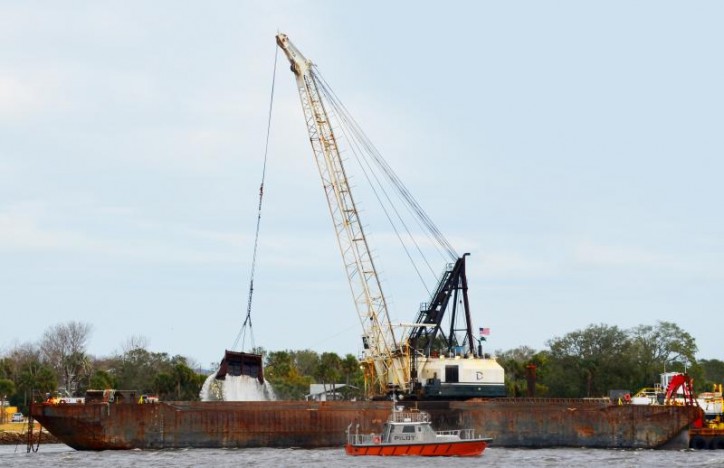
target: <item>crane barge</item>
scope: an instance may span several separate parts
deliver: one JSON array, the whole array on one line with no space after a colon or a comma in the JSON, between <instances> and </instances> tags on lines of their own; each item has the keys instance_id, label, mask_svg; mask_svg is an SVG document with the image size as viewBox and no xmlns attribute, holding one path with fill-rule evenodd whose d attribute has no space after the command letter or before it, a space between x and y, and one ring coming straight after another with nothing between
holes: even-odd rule
<instances>
[{"instance_id":1,"label":"crane barge","mask_svg":"<svg viewBox=\"0 0 724 468\"><path fill-rule=\"evenodd\" d=\"M397 338L388 316L387 307L353 199L331 125L319 91L323 84L318 81L312 66L282 33L275 38L289 59L295 75L314 154L318 164L343 259L363 331L364 363L370 397L384 397L393 392L417 401L400 403L429 413L433 425L441 431L465 426L493 438L498 447L682 448L688 446L687 430L690 424L701 417L701 409L694 406L617 405L607 399L474 398L502 394L503 373L498 365L473 347L465 270L466 255L459 256L449 247L452 258L427 304L420 308L416 321L401 338ZM30 415L62 442L78 450L171 449L179 448L342 447L349 422L360 423L360 432L380 432L390 408L387 401L162 401L138 405L140 395L131 391L103 390L77 404L32 403ZM246 375L264 379L254 357L231 356L222 375ZM463 315L466 325L458 327L455 316ZM442 326L445 314L451 319L449 327Z\"/></svg>"}]
</instances>

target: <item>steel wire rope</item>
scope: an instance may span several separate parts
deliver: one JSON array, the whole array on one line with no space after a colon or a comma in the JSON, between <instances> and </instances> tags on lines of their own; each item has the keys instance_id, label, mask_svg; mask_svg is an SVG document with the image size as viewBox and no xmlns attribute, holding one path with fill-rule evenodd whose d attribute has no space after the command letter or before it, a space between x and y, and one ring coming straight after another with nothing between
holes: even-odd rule
<instances>
[{"instance_id":1,"label":"steel wire rope","mask_svg":"<svg viewBox=\"0 0 724 468\"><path fill-rule=\"evenodd\" d=\"M369 145L364 143L358 133L364 134L359 128L355 129L351 123L349 113L344 111L344 107L331 89L327 83L325 90L325 96L333 105L338 107L340 116L339 120L344 134L353 146L352 150L359 165L361 170L365 171L362 161L368 167L369 171L373 176L379 188L385 196L388 201L391 208L395 213L397 218L405 229L413 244L415 244L419 253L424 257L414 236L409 229L398 209L379 177L374 165L369 162L369 158L366 156L369 152L369 148L365 151L360 147ZM370 186L376 195L375 185L365 173ZM388 214L388 220L393 228L398 231L395 223ZM386 206L381 199L377 196L378 201L387 214ZM406 250L406 245L398 233L398 239ZM418 221L418 225L425 230Z\"/></svg>"},{"instance_id":2,"label":"steel wire rope","mask_svg":"<svg viewBox=\"0 0 724 468\"><path fill-rule=\"evenodd\" d=\"M380 169L387 178L390 183L400 194L405 206L410 214L417 223L419 227L428 232L429 237L437 242L437 246L442 247L442 243L433 235L433 230L427 225L423 225L425 216L420 216L419 211L413 208L416 202L410 203L409 199L404 195L405 187L387 164L381 164L384 160L376 149L371 143L359 126L330 88L329 88L331 95L339 104L342 109L342 113L349 122L348 124L352 132L359 135L360 144L367 148L367 154L370 154ZM419 248L416 239L408 229L408 234L414 244L418 246L418 251L425 262L429 264L424 254ZM402 224L406 225L403 218L398 211L396 213ZM444 260L446 258L442 251L438 250ZM394 203L390 200L391 205L395 207ZM399 186L395 181L396 177ZM416 213L412 213L414 209Z\"/></svg>"},{"instance_id":3,"label":"steel wire rope","mask_svg":"<svg viewBox=\"0 0 724 468\"><path fill-rule=\"evenodd\" d=\"M430 289L411 253L388 209L375 187L375 183L388 202L390 208L395 214L399 222L430 272L434 275L434 271L421 249L417 241L410 230L380 179L369 160L361 150L358 142L354 141L352 144L357 147L357 152L353 149L352 151L359 166L374 194L396 236L422 284L426 291L430 294ZM347 136L348 132L344 126L341 126L343 133ZM350 135L347 139L354 140L354 137Z\"/></svg>"},{"instance_id":4,"label":"steel wire rope","mask_svg":"<svg viewBox=\"0 0 724 468\"><path fill-rule=\"evenodd\" d=\"M451 248L447 242L439 231L409 192L386 162L366 136L362 132L363 143L368 149L369 153L381 168L383 172L390 180L392 184L400 193L409 206L415 213L421 222L438 242L452 257L455 253L450 253ZM358 127L353 118L353 126Z\"/></svg>"},{"instance_id":5,"label":"steel wire rope","mask_svg":"<svg viewBox=\"0 0 724 468\"><path fill-rule=\"evenodd\" d=\"M339 103L340 108L350 121L351 125L360 136L363 143L369 150L369 154L373 157L384 173L403 198L443 249L447 251L448 255L455 260L458 256L455 250L405 186L389 165L384 159L364 133L359 125L336 96L316 68L312 70L318 76L319 80L329 90L331 95Z\"/></svg>"},{"instance_id":6,"label":"steel wire rope","mask_svg":"<svg viewBox=\"0 0 724 468\"><path fill-rule=\"evenodd\" d=\"M424 277L407 244L403 238L397 225L390 215L388 210L385 204L379 196L369 175L371 173L380 190L384 195L391 209L395 214L410 241L417 252L433 278L438 276L430 264L426 254L423 252L417 239L412 233L407 223L389 194L389 193L380 179L377 172L364 151L359 148L360 142L354 141L358 149L355 153L357 161L386 216L390 225L393 229L397 238L422 285L430 296L431 291ZM441 250L435 248L444 260L446 259ZM419 225L425 232L425 229L413 214L413 219L417 220ZM354 134L353 131L347 131L343 128L346 136L349 133ZM354 140L354 136L348 136L349 140ZM363 166L367 165L368 170ZM431 244L437 247L436 243ZM408 208L408 213L412 214ZM432 236L427 236L432 240Z\"/></svg>"},{"instance_id":7,"label":"steel wire rope","mask_svg":"<svg viewBox=\"0 0 724 468\"><path fill-rule=\"evenodd\" d=\"M366 136L354 119L349 113L331 88L316 69L321 86L325 89L329 101L335 104L339 109L338 113L342 116L351 133L358 141L352 141L358 145L364 145L368 151L360 151L388 201L406 231L408 236L433 277L439 279L437 274L431 267L427 257L420 247L415 236L411 233L407 224L378 177L366 154L370 154L376 164L385 175L390 184L395 188L400 195L408 212L424 232L428 232L428 237L436 242L431 243L441 256L443 260L447 262L448 258L439 248L445 249L448 255L455 258L456 254L449 244L413 198L396 175ZM426 290L430 293L430 291L421 275L417 264L410 254L405 242L398 233L398 238L412 265ZM388 216L391 226L397 231L396 225ZM385 208L384 204L378 197L381 207ZM404 195L405 191L410 197ZM417 209L413 211L415 204ZM427 218L427 223L423 220Z\"/></svg>"},{"instance_id":8,"label":"steel wire rope","mask_svg":"<svg viewBox=\"0 0 724 468\"><path fill-rule=\"evenodd\" d=\"M265 179L268 157L268 153L271 125L274 95L277 64L279 49L275 43L275 51L273 71L269 106L263 163L261 181L259 191L259 197L255 235L250 276L249 292L248 297L246 315L241 328L231 349L235 349L241 338L241 349L243 352L246 339L246 330L248 325L252 351L255 346L251 316L252 303L254 287L254 278L258 247Z\"/></svg>"},{"instance_id":9,"label":"steel wire rope","mask_svg":"<svg viewBox=\"0 0 724 468\"><path fill-rule=\"evenodd\" d=\"M434 274L432 268L422 252L418 244L381 181L366 155L360 146L359 136L355 134L354 129L349 126L349 123L342 109L339 108L339 102L331 96L331 91L325 83L320 83L320 89L330 104L340 124L340 128L350 144L350 148L356 159L362 172L379 203L387 219L425 289L430 295L430 290L426 282L401 235L397 225L392 218L387 207L381 197L372 179L373 177L377 185L387 200L391 208L394 212L423 259L428 268Z\"/></svg>"},{"instance_id":10,"label":"steel wire rope","mask_svg":"<svg viewBox=\"0 0 724 468\"><path fill-rule=\"evenodd\" d=\"M352 148L355 157L369 184L376 196L380 205L384 211L401 244L422 282L426 284L401 235L397 226L388 212L387 207L378 195L374 184L370 178L362 163L364 162L380 190L385 196L390 208L395 214L410 240L414 245L417 251L432 274L436 275L415 237L410 230L408 224L399 211L394 201L393 201L370 160L367 156L369 149L365 151L360 147L364 145L360 136L349 121L349 115L345 113L343 109L339 109L341 129L347 138L355 148ZM332 89L323 88L328 98L334 105L338 106L341 104L338 99L335 100Z\"/></svg>"},{"instance_id":11,"label":"steel wire rope","mask_svg":"<svg viewBox=\"0 0 724 468\"><path fill-rule=\"evenodd\" d=\"M389 215L385 205L379 197L373 183L364 167L363 162L367 165L369 170L374 177L382 192L387 197L388 201L400 220L403 226L407 229L407 225L399 213L395 204L389 197L388 193L370 162L365 153L359 146L358 136L349 128L349 124L345 119L344 111L337 108L339 104L330 94L331 90L320 84L320 87L329 102L334 113L339 115L340 129L350 143L352 151L366 178L377 198L397 236L420 279L423 285L427 290L428 294L431 294L424 279L420 273L415 262L412 258L407 247L401 237L396 225ZM412 239L413 243L418 247L418 251L427 265L433 275L437 276L430 266L426 258L419 249L419 246L413 236ZM438 331L442 337L447 340L447 335L442 328Z\"/></svg>"}]
</instances>

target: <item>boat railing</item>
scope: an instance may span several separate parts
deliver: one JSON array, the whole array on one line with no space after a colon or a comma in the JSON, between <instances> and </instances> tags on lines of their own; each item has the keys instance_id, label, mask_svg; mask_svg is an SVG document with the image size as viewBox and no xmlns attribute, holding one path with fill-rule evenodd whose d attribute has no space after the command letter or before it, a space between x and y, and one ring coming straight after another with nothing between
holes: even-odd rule
<instances>
[{"instance_id":1,"label":"boat railing","mask_svg":"<svg viewBox=\"0 0 724 468\"><path fill-rule=\"evenodd\" d=\"M662 391L657 388L647 387L641 389L635 394L632 396L637 397L646 397L653 396L655 397L658 393L662 393Z\"/></svg>"},{"instance_id":2,"label":"boat railing","mask_svg":"<svg viewBox=\"0 0 724 468\"><path fill-rule=\"evenodd\" d=\"M347 439L349 444L356 445L364 445L381 444L381 435L373 433L366 434L355 432L348 430L347 435Z\"/></svg>"}]
</instances>

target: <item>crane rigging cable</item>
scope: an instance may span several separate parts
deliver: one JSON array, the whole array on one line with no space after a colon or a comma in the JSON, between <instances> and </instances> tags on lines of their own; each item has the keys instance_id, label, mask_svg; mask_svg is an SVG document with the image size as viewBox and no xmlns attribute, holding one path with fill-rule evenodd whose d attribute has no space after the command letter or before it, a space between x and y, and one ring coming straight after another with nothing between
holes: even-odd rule
<instances>
[{"instance_id":1,"label":"crane rigging cable","mask_svg":"<svg viewBox=\"0 0 724 468\"><path fill-rule=\"evenodd\" d=\"M391 185L396 189L407 206L414 211L415 215L437 242L447 253L451 259L458 258L457 253L419 204L369 139L356 121L347 110L318 71L317 67L313 65L312 73L318 82L323 93L338 115L340 123L345 124L355 139L357 139L382 172L388 179Z\"/></svg>"},{"instance_id":2,"label":"crane rigging cable","mask_svg":"<svg viewBox=\"0 0 724 468\"><path fill-rule=\"evenodd\" d=\"M364 175L411 263L421 281L429 293L430 291L401 235L399 230L389 213L393 211L418 253L422 258L430 272L434 275L435 273L426 258L417 240L406 223L375 169L374 161L371 162L367 154L376 151L364 133L354 120L336 95L316 69L312 69L314 76L320 83L319 87L322 93L331 105L331 109L338 116L343 134L350 143L352 151ZM379 193L380 191L391 207L388 209ZM418 226L422 227L419 217L413 217ZM366 151L360 146L367 146ZM404 205L408 208L409 213L409 205ZM370 177L374 178L374 183Z\"/></svg>"},{"instance_id":3,"label":"crane rigging cable","mask_svg":"<svg viewBox=\"0 0 724 468\"><path fill-rule=\"evenodd\" d=\"M396 192L407 210L415 221L433 242L431 243L446 261L453 260L458 257L457 253L422 208L372 143L321 75L317 67L313 65L311 72L318 84L321 93L329 105L329 110L333 111L344 135L365 176L394 231L425 288L429 290L412 256L391 216L390 211L394 212L395 216L430 272L436 275L417 241L377 174L381 173ZM389 210L380 196L380 191L390 206ZM370 172L376 183L377 189L370 177Z\"/></svg>"},{"instance_id":4,"label":"crane rigging cable","mask_svg":"<svg viewBox=\"0 0 724 468\"><path fill-rule=\"evenodd\" d=\"M251 316L253 292L254 290L254 278L258 246L261 219L265 177L267 165L270 134L274 95L277 61L279 49L275 46L275 53L271 89L268 116L267 127L261 181L259 189L259 197L255 235L251 267L249 290L248 297L246 315L241 328L231 349L235 349L241 339L241 349L243 352L248 328L251 344L251 349L255 348Z\"/></svg>"}]
</instances>

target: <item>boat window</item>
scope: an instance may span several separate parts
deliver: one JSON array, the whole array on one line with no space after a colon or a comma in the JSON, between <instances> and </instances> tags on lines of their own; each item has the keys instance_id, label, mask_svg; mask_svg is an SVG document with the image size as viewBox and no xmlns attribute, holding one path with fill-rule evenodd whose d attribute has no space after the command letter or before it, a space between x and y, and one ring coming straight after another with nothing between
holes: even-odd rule
<instances>
[{"instance_id":1,"label":"boat window","mask_svg":"<svg viewBox=\"0 0 724 468\"><path fill-rule=\"evenodd\" d=\"M414 433L415 431L415 426L404 426L402 432L405 433Z\"/></svg>"},{"instance_id":2,"label":"boat window","mask_svg":"<svg viewBox=\"0 0 724 468\"><path fill-rule=\"evenodd\" d=\"M459 378L458 367L457 365L446 365L445 370L445 381L448 383L455 383L459 382Z\"/></svg>"}]
</instances>

